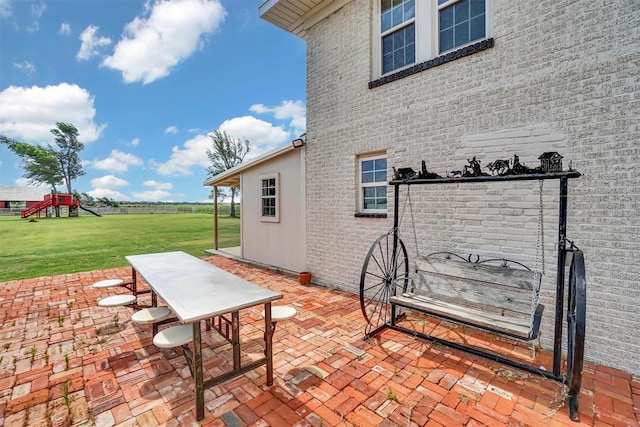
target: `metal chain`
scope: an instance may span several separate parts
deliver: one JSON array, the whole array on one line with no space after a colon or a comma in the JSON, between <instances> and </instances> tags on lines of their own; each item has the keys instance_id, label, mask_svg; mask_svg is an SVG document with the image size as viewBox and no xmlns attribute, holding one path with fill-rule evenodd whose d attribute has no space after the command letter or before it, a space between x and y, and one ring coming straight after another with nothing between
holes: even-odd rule
<instances>
[{"instance_id":1,"label":"metal chain","mask_svg":"<svg viewBox=\"0 0 640 427\"><path fill-rule=\"evenodd\" d=\"M420 256L419 252L418 245L416 230L412 202L410 192L410 185L407 185L407 196L404 201L403 208L398 221L398 232L399 232L405 213L408 204L409 210L411 217L412 228L416 251L416 256L418 257ZM389 232L390 234L395 230L392 228ZM396 204L399 201L395 201Z\"/></svg>"},{"instance_id":2,"label":"metal chain","mask_svg":"<svg viewBox=\"0 0 640 427\"><path fill-rule=\"evenodd\" d=\"M532 291L531 314L531 327L533 327L533 322L539 299L542 277L545 273L544 246L544 221L543 198L543 180L539 180L539 204L538 225L536 251L536 269L535 273L536 283L533 284Z\"/></svg>"},{"instance_id":3,"label":"metal chain","mask_svg":"<svg viewBox=\"0 0 640 427\"><path fill-rule=\"evenodd\" d=\"M407 198L409 202L409 203L411 218L413 233L415 247L416 255L417 259L420 256L418 243L415 224L414 215L411 198L409 188L410 190L410 185L408 185L407 188Z\"/></svg>"},{"instance_id":4,"label":"metal chain","mask_svg":"<svg viewBox=\"0 0 640 427\"><path fill-rule=\"evenodd\" d=\"M544 211L543 204L544 206L543 195L543 180L539 180L540 191L539 192L539 211L538 230L537 257L541 257L541 271L543 275L546 274L545 263L545 257L544 244L545 246L544 236L545 232L544 227ZM540 259L537 261L540 262Z\"/></svg>"},{"instance_id":5,"label":"metal chain","mask_svg":"<svg viewBox=\"0 0 640 427\"><path fill-rule=\"evenodd\" d=\"M389 232L389 234L395 232L399 232L399 230L403 221L404 215L406 210L408 199L405 199L402 210L398 219L397 226L397 230L392 227ZM400 201L398 200L394 200L394 203L396 204ZM409 187L411 186L407 186L407 190ZM398 194L399 196L399 191Z\"/></svg>"}]
</instances>

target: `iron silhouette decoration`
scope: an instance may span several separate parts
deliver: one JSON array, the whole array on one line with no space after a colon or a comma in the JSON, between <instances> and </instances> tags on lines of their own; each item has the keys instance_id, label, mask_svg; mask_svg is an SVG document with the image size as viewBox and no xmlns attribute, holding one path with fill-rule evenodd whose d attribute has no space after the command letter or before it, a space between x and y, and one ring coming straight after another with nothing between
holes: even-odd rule
<instances>
[{"instance_id":1,"label":"iron silhouette decoration","mask_svg":"<svg viewBox=\"0 0 640 427\"><path fill-rule=\"evenodd\" d=\"M417 172L410 167L397 169L393 166L394 175L393 179L396 180L419 179L435 179L442 178L441 176L435 173L431 172L427 170L425 161L423 160L421 164L421 171Z\"/></svg>"},{"instance_id":2,"label":"iron silhouette decoration","mask_svg":"<svg viewBox=\"0 0 640 427\"><path fill-rule=\"evenodd\" d=\"M464 166L462 177L467 177L488 176L488 174L483 172L481 168L480 161L474 156L471 160L467 160L469 164Z\"/></svg>"},{"instance_id":3,"label":"iron silhouette decoration","mask_svg":"<svg viewBox=\"0 0 640 427\"><path fill-rule=\"evenodd\" d=\"M470 159L467 159L468 164L463 166L462 170L453 170L447 173L446 178L454 178L477 177L541 174L558 172L562 172L562 160L563 156L556 152L546 152L539 156L540 165L534 168L530 168L520 161L519 155L515 154L509 159L497 159L487 164L485 167L490 173L484 172L481 165L481 161L474 156ZM418 179L442 179L443 177L433 172L428 171L424 159L421 165L421 169L418 173L410 167L397 168L393 167L393 180L404 181ZM570 162L569 170L572 170Z\"/></svg>"},{"instance_id":4,"label":"iron silhouette decoration","mask_svg":"<svg viewBox=\"0 0 640 427\"><path fill-rule=\"evenodd\" d=\"M544 172L562 172L562 160L563 156L556 152L545 152L538 158L541 162L541 167Z\"/></svg>"},{"instance_id":5,"label":"iron silhouette decoration","mask_svg":"<svg viewBox=\"0 0 640 427\"><path fill-rule=\"evenodd\" d=\"M532 168L527 167L524 163L521 163L517 154L515 154L512 159L503 160L499 159L492 162L487 165L492 175L497 175L501 176L510 175L519 175L543 173L545 172L542 167Z\"/></svg>"}]
</instances>

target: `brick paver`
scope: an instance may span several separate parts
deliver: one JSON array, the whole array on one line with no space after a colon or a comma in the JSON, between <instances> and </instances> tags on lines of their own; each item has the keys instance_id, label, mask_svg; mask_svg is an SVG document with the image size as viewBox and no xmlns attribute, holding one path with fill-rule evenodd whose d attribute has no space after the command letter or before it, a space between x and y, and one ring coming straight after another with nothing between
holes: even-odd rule
<instances>
[{"instance_id":1,"label":"brick paver","mask_svg":"<svg viewBox=\"0 0 640 427\"><path fill-rule=\"evenodd\" d=\"M368 341L362 340L364 324L357 296L315 285L301 286L295 278L216 255L204 259L252 282L284 293L284 299L276 303L296 306L299 316L278 325L274 339L275 384L267 388L264 367L205 391L205 419L196 423L192 379L181 351L154 348L150 327L130 323L131 307L97 308L96 300L110 294L127 292L124 288L96 290L89 285L98 280L130 277L129 267L0 283L0 426L66 426L70 425L121 426L151 425L262 426L481 426L485 425L640 426L640 378L609 367L585 364L578 423L569 421L562 384L387 329ZM552 357L547 351L540 352L534 361L528 347L472 330L441 324L435 321L410 317L415 327L444 336L457 337L536 365L548 366ZM261 358L262 322L259 308L242 310L243 361ZM203 332L206 377L218 374L233 364L228 345L213 333Z\"/></svg>"}]
</instances>

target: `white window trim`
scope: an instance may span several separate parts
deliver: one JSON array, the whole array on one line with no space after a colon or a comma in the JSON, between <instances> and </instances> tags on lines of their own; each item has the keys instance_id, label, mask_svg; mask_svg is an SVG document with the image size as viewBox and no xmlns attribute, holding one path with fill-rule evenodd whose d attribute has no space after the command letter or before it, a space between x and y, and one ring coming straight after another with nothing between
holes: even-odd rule
<instances>
[{"instance_id":1,"label":"white window trim","mask_svg":"<svg viewBox=\"0 0 640 427\"><path fill-rule=\"evenodd\" d=\"M485 0L485 37L457 47L445 52L438 52L439 40L439 10L456 3L461 0L451 0L442 5L438 5L438 0L415 0L415 18L409 20L415 22L416 46L416 55L415 62L393 70L387 73L382 74L382 41L380 0L375 0L374 5L373 34L374 34L372 58L374 75L373 79L392 74L437 57L493 37L494 31L494 0ZM430 25L424 25L426 21Z\"/></svg>"},{"instance_id":2,"label":"white window trim","mask_svg":"<svg viewBox=\"0 0 640 427\"><path fill-rule=\"evenodd\" d=\"M387 159L387 166L388 164L388 158L387 154L371 154L369 155L361 155L357 156L357 160L358 164L357 168L358 174L357 182L358 186L358 213L375 214L382 213L386 214L389 206L388 201L389 194L387 189L387 209L364 209L364 187L374 187L383 186L387 187L388 178L383 182L362 183L362 162L368 160Z\"/></svg>"},{"instance_id":3,"label":"white window trim","mask_svg":"<svg viewBox=\"0 0 640 427\"><path fill-rule=\"evenodd\" d=\"M280 200L279 177L279 173L275 173L265 174L259 176L258 182L259 188L259 199L260 217L260 221L267 222L280 223ZM262 188L263 180L267 179L275 179L275 188L276 192L275 197L275 216L263 216L263 201L264 197L262 194Z\"/></svg>"}]
</instances>

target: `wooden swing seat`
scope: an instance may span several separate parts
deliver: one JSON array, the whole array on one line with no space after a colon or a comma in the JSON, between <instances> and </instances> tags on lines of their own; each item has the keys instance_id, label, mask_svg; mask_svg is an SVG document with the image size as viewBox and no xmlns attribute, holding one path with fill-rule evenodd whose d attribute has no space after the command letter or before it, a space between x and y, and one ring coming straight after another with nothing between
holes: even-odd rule
<instances>
[{"instance_id":1,"label":"wooden swing seat","mask_svg":"<svg viewBox=\"0 0 640 427\"><path fill-rule=\"evenodd\" d=\"M437 253L416 259L416 277L411 288L401 295L391 296L390 302L398 306L421 312L428 315L448 320L522 340L529 341L538 337L544 306L536 302L532 311L532 291L539 288L539 276L522 264L505 259L495 260L501 265L491 265L489 261L475 262L451 253Z\"/></svg>"}]
</instances>

